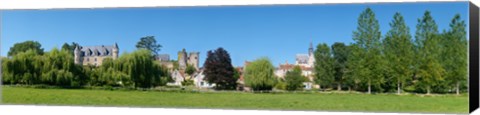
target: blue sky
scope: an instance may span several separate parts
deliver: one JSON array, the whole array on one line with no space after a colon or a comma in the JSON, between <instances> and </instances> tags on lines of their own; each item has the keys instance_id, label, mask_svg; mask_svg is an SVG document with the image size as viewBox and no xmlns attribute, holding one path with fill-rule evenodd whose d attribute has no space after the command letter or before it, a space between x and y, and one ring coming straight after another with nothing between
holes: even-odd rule
<instances>
[{"instance_id":1,"label":"blue sky","mask_svg":"<svg viewBox=\"0 0 480 115\"><path fill-rule=\"evenodd\" d=\"M207 51L222 47L230 53L234 66L242 66L244 61L256 59L262 57L269 57L275 66L288 60L289 63L294 63L296 53L307 53L310 41L315 44L322 43L332 44L336 42L352 43L352 32L356 29L358 16L365 8L369 7L373 9L380 24L382 36L389 30L389 25L395 12L400 12L404 17L413 35L415 31L415 27L418 18L422 17L425 10L430 10L440 30L448 29L448 25L455 14L459 13L464 20L468 23L468 2L435 2L433 3L392 3L370 4L327 4L305 5L272 5L250 6L221 6L199 7L169 7L147 8L116 8L94 9L65 9L43 10L6 10L0 11L1 21L0 29L1 45L1 56L6 56L9 49L15 43L31 40L39 41L47 52L54 47L60 48L66 42L76 42L83 46L98 45L113 45L116 41L120 48L120 52L130 52L136 50L135 45L142 36L156 36L157 42L164 46L159 53L170 54L171 59L177 59L177 52L184 48L188 51L200 51L200 67L205 60Z\"/></svg>"}]
</instances>

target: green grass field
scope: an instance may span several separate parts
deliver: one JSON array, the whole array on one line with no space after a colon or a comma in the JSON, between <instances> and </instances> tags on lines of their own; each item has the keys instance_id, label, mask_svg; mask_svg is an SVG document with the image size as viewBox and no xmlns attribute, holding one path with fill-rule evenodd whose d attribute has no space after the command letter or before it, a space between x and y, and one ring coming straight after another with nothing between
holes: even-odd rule
<instances>
[{"instance_id":1,"label":"green grass field","mask_svg":"<svg viewBox=\"0 0 480 115\"><path fill-rule=\"evenodd\" d=\"M468 97L466 94L459 96L450 95L432 96L406 95L382 94L376 94L370 95L366 94L346 93L284 93L280 94L233 92L170 92L148 91L128 91L116 90L112 91L106 90L74 89L41 89L3 86L2 89L2 104L26 104L49 105L71 105L94 106L121 106L144 107L161 107L192 108L211 108L234 109L257 109L280 110L304 110L327 111L353 111L398 112L431 113L468 113Z\"/></svg>"}]
</instances>

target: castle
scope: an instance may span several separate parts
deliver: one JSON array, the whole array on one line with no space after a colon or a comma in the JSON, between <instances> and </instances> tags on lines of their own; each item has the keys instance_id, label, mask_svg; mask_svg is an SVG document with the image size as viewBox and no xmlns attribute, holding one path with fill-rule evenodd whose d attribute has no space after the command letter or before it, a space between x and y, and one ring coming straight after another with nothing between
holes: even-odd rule
<instances>
[{"instance_id":1,"label":"castle","mask_svg":"<svg viewBox=\"0 0 480 115\"><path fill-rule=\"evenodd\" d=\"M178 54L178 61L179 67L180 69L184 69L189 65L193 66L195 69L199 70L199 52L190 52L188 56L187 53L185 49L182 49L182 51L179 51Z\"/></svg>"},{"instance_id":2,"label":"castle","mask_svg":"<svg viewBox=\"0 0 480 115\"><path fill-rule=\"evenodd\" d=\"M88 46L82 47L84 46L79 46L75 47L74 52L74 62L75 64L88 65L100 66L105 58L110 58L114 59L114 60L118 58L119 54L119 49L117 43L113 44L115 45L107 46L103 45L99 46Z\"/></svg>"}]
</instances>

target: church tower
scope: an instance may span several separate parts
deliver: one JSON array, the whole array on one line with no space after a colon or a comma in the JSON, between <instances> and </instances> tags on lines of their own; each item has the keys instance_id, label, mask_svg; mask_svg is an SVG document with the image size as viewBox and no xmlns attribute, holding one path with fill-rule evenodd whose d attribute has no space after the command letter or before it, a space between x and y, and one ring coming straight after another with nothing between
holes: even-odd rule
<instances>
[{"instance_id":1,"label":"church tower","mask_svg":"<svg viewBox=\"0 0 480 115\"><path fill-rule=\"evenodd\" d=\"M313 44L314 43L310 42L310 46L308 50L309 54L308 52L308 58L309 56L308 61L308 65L311 67L313 67L315 62L314 53Z\"/></svg>"},{"instance_id":2,"label":"church tower","mask_svg":"<svg viewBox=\"0 0 480 115\"><path fill-rule=\"evenodd\" d=\"M115 42L114 47L112 49L112 53L113 51L112 57L114 60L118 58L119 50L118 44Z\"/></svg>"},{"instance_id":3,"label":"church tower","mask_svg":"<svg viewBox=\"0 0 480 115\"><path fill-rule=\"evenodd\" d=\"M314 49L313 51L313 46L312 42L310 42L310 46L308 50L309 54L308 52L309 56L313 56Z\"/></svg>"}]
</instances>

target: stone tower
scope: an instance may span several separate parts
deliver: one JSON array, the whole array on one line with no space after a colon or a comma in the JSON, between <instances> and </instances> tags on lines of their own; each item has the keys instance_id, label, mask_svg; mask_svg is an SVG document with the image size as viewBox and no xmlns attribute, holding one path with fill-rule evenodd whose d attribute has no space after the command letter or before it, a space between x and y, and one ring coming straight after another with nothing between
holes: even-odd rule
<instances>
[{"instance_id":1,"label":"stone tower","mask_svg":"<svg viewBox=\"0 0 480 115\"><path fill-rule=\"evenodd\" d=\"M187 54L185 49L182 49L182 51L179 51L178 54L178 60L179 68L181 69L185 69L187 65Z\"/></svg>"},{"instance_id":2,"label":"stone tower","mask_svg":"<svg viewBox=\"0 0 480 115\"><path fill-rule=\"evenodd\" d=\"M74 63L76 64L80 64L82 62L81 57L81 51L79 46L76 46L74 50Z\"/></svg>"},{"instance_id":3,"label":"stone tower","mask_svg":"<svg viewBox=\"0 0 480 115\"><path fill-rule=\"evenodd\" d=\"M118 58L119 50L118 44L116 43L115 43L113 48L112 49L112 57L114 60Z\"/></svg>"},{"instance_id":4,"label":"stone tower","mask_svg":"<svg viewBox=\"0 0 480 115\"><path fill-rule=\"evenodd\" d=\"M199 68L199 52L190 52L188 58L188 64L192 65L194 67L198 70Z\"/></svg>"}]
</instances>

